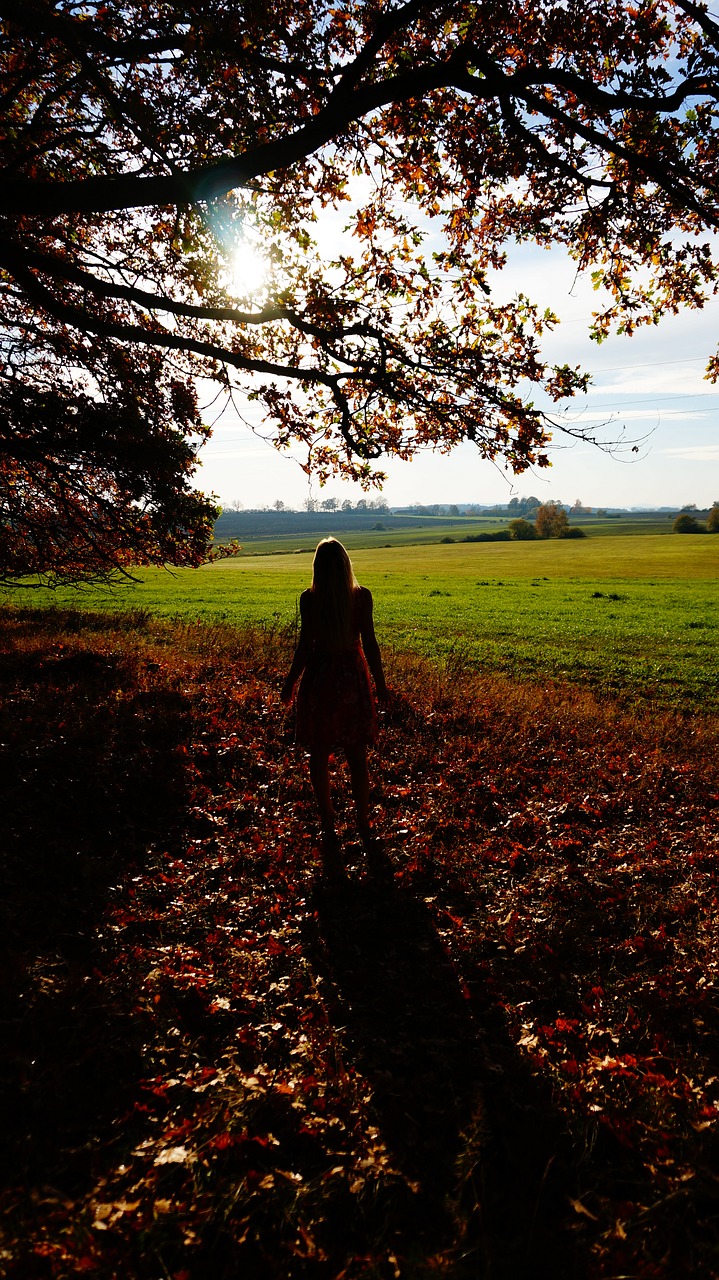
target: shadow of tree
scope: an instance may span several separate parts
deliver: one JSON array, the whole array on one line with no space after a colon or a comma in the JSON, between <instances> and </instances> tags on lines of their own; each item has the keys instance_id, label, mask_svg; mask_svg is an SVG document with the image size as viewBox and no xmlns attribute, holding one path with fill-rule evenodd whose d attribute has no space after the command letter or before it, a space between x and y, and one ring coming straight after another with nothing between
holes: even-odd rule
<instances>
[{"instance_id":1,"label":"shadow of tree","mask_svg":"<svg viewBox=\"0 0 719 1280\"><path fill-rule=\"evenodd\" d=\"M575 1195L571 1154L561 1119L545 1089L531 1075L504 1030L499 1010L469 994L443 945L429 906L395 884L387 874L320 887L316 897L318 931L310 948L316 966L335 994L337 1022L345 1026L351 1056L371 1085L378 1127L396 1165L417 1190L398 1227L405 1239L419 1241L458 1277L468 1276L507 1280L527 1275L577 1280L586 1273L586 1255L580 1238L567 1231L567 1197Z\"/></svg>"},{"instance_id":2,"label":"shadow of tree","mask_svg":"<svg viewBox=\"0 0 719 1280\"><path fill-rule=\"evenodd\" d=\"M4 792L0 854L3 896L0 912L0 1017L4 1053L0 1073L0 1123L5 1167L19 1183L50 1185L68 1194L84 1179L95 1148L114 1138L110 1126L141 1074L142 1020L119 1002L99 974L97 924L118 881L133 864L141 865L150 842L174 828L186 802L185 762L179 749L187 731L188 712L181 694L166 690L143 691L132 686L123 657L50 645L44 650L0 652L0 768Z\"/></svg>"}]
</instances>

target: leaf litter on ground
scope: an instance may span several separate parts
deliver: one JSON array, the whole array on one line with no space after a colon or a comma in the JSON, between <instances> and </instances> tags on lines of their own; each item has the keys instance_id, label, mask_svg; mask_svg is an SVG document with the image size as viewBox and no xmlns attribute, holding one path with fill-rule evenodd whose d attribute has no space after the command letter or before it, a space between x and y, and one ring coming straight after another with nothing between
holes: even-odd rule
<instances>
[{"instance_id":1,"label":"leaf litter on ground","mask_svg":"<svg viewBox=\"0 0 719 1280\"><path fill-rule=\"evenodd\" d=\"M518 689L497 678L446 675L413 657L390 655L393 696L372 765L382 858L369 866L354 831L344 765L336 765L346 877L324 880L306 764L276 694L290 649L284 634L154 622L147 618L6 610L2 620L2 764L6 782L2 982L5 1177L0 1253L8 1277L258 1277L483 1276L709 1276L717 1274L719 1067L717 1060L717 729L703 717L629 712L569 686Z\"/></svg>"}]
</instances>

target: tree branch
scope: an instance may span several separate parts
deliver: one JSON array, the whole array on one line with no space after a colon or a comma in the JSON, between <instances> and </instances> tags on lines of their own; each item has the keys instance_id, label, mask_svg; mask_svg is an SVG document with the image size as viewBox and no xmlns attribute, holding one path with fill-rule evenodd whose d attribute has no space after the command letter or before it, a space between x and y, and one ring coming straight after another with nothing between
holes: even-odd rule
<instances>
[{"instance_id":1,"label":"tree branch","mask_svg":"<svg viewBox=\"0 0 719 1280\"><path fill-rule=\"evenodd\" d=\"M447 63L440 62L338 95L311 119L288 135L247 151L240 156L228 156L213 164L167 175L144 175L133 173L104 178L72 179L58 183L11 178L4 182L0 199L0 211L9 214L52 216L63 213L86 213L145 207L166 207L208 201L233 189L249 185L254 179L276 170L287 170L338 137L354 121L390 103L399 103L453 83Z\"/></svg>"},{"instance_id":2,"label":"tree branch","mask_svg":"<svg viewBox=\"0 0 719 1280\"><path fill-rule=\"evenodd\" d=\"M184 352L224 363L247 372L320 384L331 389L337 380L317 369L303 369L250 358L212 343L170 333L165 330L151 330L140 325L124 324L104 320L82 309L60 301L51 291L41 284L31 270L22 262L13 260L6 250L2 264L13 276L28 298L63 324L72 326L82 332L157 348Z\"/></svg>"}]
</instances>

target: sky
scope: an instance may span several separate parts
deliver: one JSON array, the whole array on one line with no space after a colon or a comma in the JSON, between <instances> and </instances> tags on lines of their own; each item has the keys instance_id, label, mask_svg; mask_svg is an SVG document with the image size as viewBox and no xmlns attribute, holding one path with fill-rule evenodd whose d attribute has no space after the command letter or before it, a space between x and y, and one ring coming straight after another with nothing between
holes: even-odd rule
<instances>
[{"instance_id":1,"label":"sky","mask_svg":"<svg viewBox=\"0 0 719 1280\"><path fill-rule=\"evenodd\" d=\"M714 299L702 310L667 317L657 326L643 328L631 337L612 336L599 346L588 338L591 313L599 304L589 280L577 280L575 266L562 250L515 246L505 270L493 280L494 297L508 299L521 291L543 307L550 306L563 322L543 340L543 352L555 363L579 364L594 375L590 393L571 402L571 416L581 424L608 421L607 435L616 436L624 427L627 439L642 440L637 454L628 449L613 454L557 434L550 452L552 468L530 471L516 477L495 464L482 460L471 443L461 445L448 456L426 451L410 462L391 460L381 464L388 475L381 494L390 506L436 503L506 503L512 496L535 495L543 501L580 502L589 507L707 507L719 499L719 389L704 379L706 362L719 346L719 299ZM378 496L349 483L328 482L323 489L309 481L299 466L301 455L284 455L246 427L228 410L216 425L212 439L202 448L197 487L217 495L225 507L237 501L247 508L283 503L300 509L308 497L350 499Z\"/></svg>"}]
</instances>

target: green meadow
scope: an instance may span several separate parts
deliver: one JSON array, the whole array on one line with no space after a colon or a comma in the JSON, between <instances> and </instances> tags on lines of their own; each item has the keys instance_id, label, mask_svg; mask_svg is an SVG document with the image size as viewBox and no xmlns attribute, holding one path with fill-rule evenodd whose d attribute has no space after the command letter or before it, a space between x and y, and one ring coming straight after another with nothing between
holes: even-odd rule
<instances>
[{"instance_id":1,"label":"green meadow","mask_svg":"<svg viewBox=\"0 0 719 1280\"><path fill-rule=\"evenodd\" d=\"M386 650L413 650L439 663L448 674L469 669L507 675L516 680L561 680L615 695L695 708L719 705L719 682L717 678L719 537L628 533L577 540L518 543L439 544L372 548L352 551L357 578L374 592L377 635ZM299 593L311 581L311 554L246 556L188 571L143 570L138 583L115 588L27 592L22 603L98 609L147 610L156 615L205 622L244 623L282 629L295 625Z\"/></svg>"}]
</instances>

